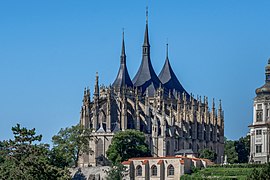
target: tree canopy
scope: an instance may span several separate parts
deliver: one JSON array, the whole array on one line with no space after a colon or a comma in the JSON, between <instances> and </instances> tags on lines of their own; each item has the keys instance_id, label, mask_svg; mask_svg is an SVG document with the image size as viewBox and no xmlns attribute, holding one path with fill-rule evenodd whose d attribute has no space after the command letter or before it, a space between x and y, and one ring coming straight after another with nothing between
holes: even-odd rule
<instances>
[{"instance_id":1,"label":"tree canopy","mask_svg":"<svg viewBox=\"0 0 270 180\"><path fill-rule=\"evenodd\" d=\"M77 126L68 127L60 130L57 135L53 136L52 139L53 143L52 154L53 155L55 160L54 163L61 167L70 167L75 166L77 167L78 158L80 153L84 152L86 153L91 152L91 150L89 146L89 142L91 130L89 129L85 129L83 126L79 125L75 125Z\"/></svg>"},{"instance_id":2,"label":"tree canopy","mask_svg":"<svg viewBox=\"0 0 270 180\"><path fill-rule=\"evenodd\" d=\"M15 127L11 127L14 135L14 139L7 140L0 142L0 179L25 179L29 180L42 179L70 179L69 172L65 169L55 166L51 163L49 145L40 143L42 136L38 134L37 136L34 128L29 130L25 127L21 128L21 127L18 123Z\"/></svg>"},{"instance_id":3,"label":"tree canopy","mask_svg":"<svg viewBox=\"0 0 270 180\"><path fill-rule=\"evenodd\" d=\"M235 142L235 149L238 155L238 163L248 163L249 159L250 149L250 137L249 135L245 137L241 137L239 140Z\"/></svg>"},{"instance_id":4,"label":"tree canopy","mask_svg":"<svg viewBox=\"0 0 270 180\"><path fill-rule=\"evenodd\" d=\"M233 141L235 140L225 140L224 154L227 155L227 159L228 163L232 164L235 163L248 163L250 150L250 139L249 135L245 137L241 137L239 140Z\"/></svg>"},{"instance_id":5,"label":"tree canopy","mask_svg":"<svg viewBox=\"0 0 270 180\"><path fill-rule=\"evenodd\" d=\"M145 137L144 133L141 132L136 130L124 130L126 131L121 131L115 134L112 140L112 142L108 149L106 153L109 160L113 163L119 163L133 157L142 157L151 156L151 154L150 150L148 146L145 142Z\"/></svg>"},{"instance_id":6,"label":"tree canopy","mask_svg":"<svg viewBox=\"0 0 270 180\"><path fill-rule=\"evenodd\" d=\"M199 157L202 158L208 159L212 161L213 163L217 158L217 154L213 151L209 149L203 149L199 151Z\"/></svg>"}]
</instances>

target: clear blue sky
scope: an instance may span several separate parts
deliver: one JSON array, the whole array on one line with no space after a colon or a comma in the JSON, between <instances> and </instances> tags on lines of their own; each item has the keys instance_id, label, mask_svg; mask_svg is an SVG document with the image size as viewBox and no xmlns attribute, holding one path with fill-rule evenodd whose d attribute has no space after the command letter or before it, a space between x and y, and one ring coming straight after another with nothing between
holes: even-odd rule
<instances>
[{"instance_id":1,"label":"clear blue sky","mask_svg":"<svg viewBox=\"0 0 270 180\"><path fill-rule=\"evenodd\" d=\"M113 82L118 70L120 58L122 28L125 28L127 64L130 75L133 78L141 62L141 50L145 25L145 13L146 1L140 0L133 1L121 0L114 1L108 0L91 1L85 0L78 1L72 0L48 0L44 1L28 0L0 1L0 140L12 137L10 128L18 123L29 128L35 127L44 137L44 142L50 143L51 137L58 132L60 128L74 125L79 122L80 110L84 87L89 86L92 92L95 78L95 72L99 71L101 84L108 85ZM158 75L163 65L165 57L165 45L168 37L169 45L169 57L174 70L180 81L187 91L196 95L207 96L211 99L222 99L225 112L225 136L231 139L237 139L248 132L248 126L252 121L252 109L255 89L264 84L264 68L270 55L270 0L228 0L224 1L210 0L199 1L185 0L155 1L149 0L149 27L152 63Z\"/></svg>"}]
</instances>

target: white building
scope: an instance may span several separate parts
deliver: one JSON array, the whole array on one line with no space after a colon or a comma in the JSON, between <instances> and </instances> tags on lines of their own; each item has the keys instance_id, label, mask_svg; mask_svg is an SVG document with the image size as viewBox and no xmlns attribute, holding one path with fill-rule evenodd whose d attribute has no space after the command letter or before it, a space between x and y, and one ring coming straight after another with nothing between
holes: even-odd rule
<instances>
[{"instance_id":1,"label":"white building","mask_svg":"<svg viewBox=\"0 0 270 180\"><path fill-rule=\"evenodd\" d=\"M270 60L269 58L267 66L265 68L265 84L261 87L257 89L256 90L256 95L257 95L254 100L253 111L253 121L252 125L249 126L250 130L250 163L265 163L269 162L270 139L269 135L270 123L270 115L269 111L270 107Z\"/></svg>"},{"instance_id":2,"label":"white building","mask_svg":"<svg viewBox=\"0 0 270 180\"><path fill-rule=\"evenodd\" d=\"M127 172L128 172L123 179L124 180L179 180L181 176L185 174L186 173L190 173L192 167L203 168L207 167L209 165L214 165L212 164L214 163L207 159L197 158L193 157L177 156L169 156L165 157L148 157L132 158L127 161L121 163L127 167Z\"/></svg>"}]
</instances>

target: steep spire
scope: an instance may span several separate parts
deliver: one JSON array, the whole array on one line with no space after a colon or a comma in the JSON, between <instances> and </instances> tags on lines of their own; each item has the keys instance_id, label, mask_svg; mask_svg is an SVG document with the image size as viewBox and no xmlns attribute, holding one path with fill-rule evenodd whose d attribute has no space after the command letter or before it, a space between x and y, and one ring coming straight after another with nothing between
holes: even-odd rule
<instances>
[{"instance_id":1,"label":"steep spire","mask_svg":"<svg viewBox=\"0 0 270 180\"><path fill-rule=\"evenodd\" d=\"M123 64L126 64L126 59L125 48L124 35L124 30L123 28L122 37L122 47L121 58L121 62L119 63Z\"/></svg>"},{"instance_id":2,"label":"steep spire","mask_svg":"<svg viewBox=\"0 0 270 180\"><path fill-rule=\"evenodd\" d=\"M144 42L143 46L146 47L150 47L149 39L148 30L148 7L146 7L146 25L144 38Z\"/></svg>"},{"instance_id":3,"label":"steep spire","mask_svg":"<svg viewBox=\"0 0 270 180\"><path fill-rule=\"evenodd\" d=\"M142 89L142 93L146 93L145 92L148 87L148 89L149 96L154 96L156 89L158 89L160 83L161 83L156 74L152 66L150 58L150 47L148 31L148 7L146 10L146 25L144 37L144 42L142 48L142 61L138 71L134 78L132 82L133 82L134 86L138 87L138 88Z\"/></svg>"},{"instance_id":4,"label":"steep spire","mask_svg":"<svg viewBox=\"0 0 270 180\"><path fill-rule=\"evenodd\" d=\"M99 96L99 79L98 72L96 72L96 77L95 84L94 95L95 97Z\"/></svg>"},{"instance_id":5,"label":"steep spire","mask_svg":"<svg viewBox=\"0 0 270 180\"><path fill-rule=\"evenodd\" d=\"M112 85L114 87L118 89L119 89L126 86L129 87L133 87L133 84L130 78L126 65L126 60L125 47L124 36L124 32L123 30L122 37L122 49L120 59L120 66L117 77Z\"/></svg>"},{"instance_id":6,"label":"steep spire","mask_svg":"<svg viewBox=\"0 0 270 180\"><path fill-rule=\"evenodd\" d=\"M168 42L166 45L166 60L169 59L168 56Z\"/></svg>"},{"instance_id":7,"label":"steep spire","mask_svg":"<svg viewBox=\"0 0 270 180\"><path fill-rule=\"evenodd\" d=\"M166 89L171 91L174 92L174 96L176 97L177 93L178 92L187 94L186 95L188 99L189 95L186 91L181 84L173 71L169 61L168 54L168 42L166 45L166 58L165 63L158 77L159 77L160 81L162 82Z\"/></svg>"}]
</instances>

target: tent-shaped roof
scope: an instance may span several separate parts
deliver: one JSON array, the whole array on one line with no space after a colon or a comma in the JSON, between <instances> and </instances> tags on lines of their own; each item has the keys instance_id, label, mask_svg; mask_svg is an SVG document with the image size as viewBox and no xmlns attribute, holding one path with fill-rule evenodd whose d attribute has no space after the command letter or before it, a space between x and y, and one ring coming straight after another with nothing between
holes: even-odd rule
<instances>
[{"instance_id":1,"label":"tent-shaped roof","mask_svg":"<svg viewBox=\"0 0 270 180\"><path fill-rule=\"evenodd\" d=\"M122 45L122 49L120 66L117 77L116 78L113 84L111 85L116 88L121 88L125 86L129 87L133 87L133 84L130 78L126 65L126 56L125 51L124 34L123 36Z\"/></svg>"},{"instance_id":2,"label":"tent-shaped roof","mask_svg":"<svg viewBox=\"0 0 270 180\"><path fill-rule=\"evenodd\" d=\"M151 63L150 56L150 48L148 32L148 23L146 23L145 35L144 37L143 52L142 61L138 71L133 80L133 83L135 87L137 87L142 90L142 93L145 93L146 89L149 87L148 91L149 95L150 96L154 96L155 90L159 87L161 83L154 70Z\"/></svg>"},{"instance_id":3,"label":"tent-shaped roof","mask_svg":"<svg viewBox=\"0 0 270 180\"><path fill-rule=\"evenodd\" d=\"M177 92L183 94L181 93L186 93L187 96L189 96L189 95L186 91L181 84L173 71L169 61L168 54L168 44L167 47L167 53L165 63L158 77L167 90L171 91L175 96Z\"/></svg>"}]
</instances>

